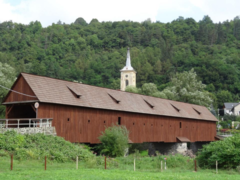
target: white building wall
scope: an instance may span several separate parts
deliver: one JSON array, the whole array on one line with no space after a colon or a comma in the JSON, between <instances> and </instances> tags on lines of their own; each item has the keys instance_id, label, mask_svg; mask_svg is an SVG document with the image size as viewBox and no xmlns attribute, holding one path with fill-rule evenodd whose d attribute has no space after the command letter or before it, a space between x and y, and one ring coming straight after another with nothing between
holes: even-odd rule
<instances>
[{"instance_id":1,"label":"white building wall","mask_svg":"<svg viewBox=\"0 0 240 180\"><path fill-rule=\"evenodd\" d=\"M234 115L240 115L240 105L238 105L234 107Z\"/></svg>"}]
</instances>

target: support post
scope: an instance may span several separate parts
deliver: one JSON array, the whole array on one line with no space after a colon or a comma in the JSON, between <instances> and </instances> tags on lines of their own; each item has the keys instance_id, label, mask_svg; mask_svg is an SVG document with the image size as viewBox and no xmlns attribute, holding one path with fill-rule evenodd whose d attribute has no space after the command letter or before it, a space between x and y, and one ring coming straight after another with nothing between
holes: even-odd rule
<instances>
[{"instance_id":1,"label":"support post","mask_svg":"<svg viewBox=\"0 0 240 180\"><path fill-rule=\"evenodd\" d=\"M218 174L218 161L216 161L216 174Z\"/></svg>"},{"instance_id":2,"label":"support post","mask_svg":"<svg viewBox=\"0 0 240 180\"><path fill-rule=\"evenodd\" d=\"M195 168L195 172L197 172L197 164L196 160L194 160Z\"/></svg>"},{"instance_id":3,"label":"support post","mask_svg":"<svg viewBox=\"0 0 240 180\"><path fill-rule=\"evenodd\" d=\"M135 157L134 159L134 172L135 170Z\"/></svg>"},{"instance_id":4,"label":"support post","mask_svg":"<svg viewBox=\"0 0 240 180\"><path fill-rule=\"evenodd\" d=\"M105 157L105 170L106 168L106 155Z\"/></svg>"},{"instance_id":5,"label":"support post","mask_svg":"<svg viewBox=\"0 0 240 180\"><path fill-rule=\"evenodd\" d=\"M161 173L162 171L162 160L161 162Z\"/></svg>"},{"instance_id":6,"label":"support post","mask_svg":"<svg viewBox=\"0 0 240 180\"><path fill-rule=\"evenodd\" d=\"M40 119L40 127L42 127L42 119Z\"/></svg>"},{"instance_id":7,"label":"support post","mask_svg":"<svg viewBox=\"0 0 240 180\"><path fill-rule=\"evenodd\" d=\"M45 171L47 167L47 157L45 155Z\"/></svg>"},{"instance_id":8,"label":"support post","mask_svg":"<svg viewBox=\"0 0 240 180\"><path fill-rule=\"evenodd\" d=\"M29 129L31 126L31 119L29 119Z\"/></svg>"},{"instance_id":9,"label":"support post","mask_svg":"<svg viewBox=\"0 0 240 180\"><path fill-rule=\"evenodd\" d=\"M11 167L10 167L12 171L13 169L13 154L11 154Z\"/></svg>"},{"instance_id":10,"label":"support post","mask_svg":"<svg viewBox=\"0 0 240 180\"><path fill-rule=\"evenodd\" d=\"M8 128L8 120L6 120L6 128Z\"/></svg>"},{"instance_id":11,"label":"support post","mask_svg":"<svg viewBox=\"0 0 240 180\"><path fill-rule=\"evenodd\" d=\"M19 128L19 122L20 120L18 118L17 122L18 120L18 130Z\"/></svg>"},{"instance_id":12,"label":"support post","mask_svg":"<svg viewBox=\"0 0 240 180\"><path fill-rule=\"evenodd\" d=\"M78 155L76 158L76 169L78 169Z\"/></svg>"},{"instance_id":13,"label":"support post","mask_svg":"<svg viewBox=\"0 0 240 180\"><path fill-rule=\"evenodd\" d=\"M47 122L46 127L49 127L49 120L47 118Z\"/></svg>"}]
</instances>

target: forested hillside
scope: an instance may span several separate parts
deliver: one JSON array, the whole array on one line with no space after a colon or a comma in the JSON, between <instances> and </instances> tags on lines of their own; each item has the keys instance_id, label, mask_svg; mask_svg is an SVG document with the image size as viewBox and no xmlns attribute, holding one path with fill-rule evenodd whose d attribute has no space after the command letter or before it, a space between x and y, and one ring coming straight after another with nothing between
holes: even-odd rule
<instances>
[{"instance_id":1,"label":"forested hillside","mask_svg":"<svg viewBox=\"0 0 240 180\"><path fill-rule=\"evenodd\" d=\"M36 21L26 25L15 23L11 21L0 23L0 62L6 63L15 68L16 72L25 72L68 80L73 80L93 85L111 88L118 89L120 85L119 80L120 74L119 70L124 66L126 58L127 47L131 47L131 53L132 65L137 72L137 86L151 82L156 84L159 90L165 89L172 75L178 72L189 71L192 67L197 73L199 79L208 86L206 90L213 93L219 101L218 105L225 101L239 101L240 81L240 18L236 17L233 21L226 21L222 23L213 23L209 16L205 16L201 21L197 22L191 18L184 19L180 17L170 23L152 22L149 19L141 23L128 21L114 22L100 22L94 18L88 25L83 18L79 18L73 23L69 25L59 22L46 28L42 27L40 22Z\"/></svg>"}]
</instances>

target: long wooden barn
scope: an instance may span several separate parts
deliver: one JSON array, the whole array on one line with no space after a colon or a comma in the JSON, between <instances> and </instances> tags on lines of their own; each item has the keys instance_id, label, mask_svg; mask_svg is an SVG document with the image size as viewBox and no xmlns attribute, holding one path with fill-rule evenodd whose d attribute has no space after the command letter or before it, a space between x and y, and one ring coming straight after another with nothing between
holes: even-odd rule
<instances>
[{"instance_id":1,"label":"long wooden barn","mask_svg":"<svg viewBox=\"0 0 240 180\"><path fill-rule=\"evenodd\" d=\"M98 137L105 128L114 124L118 124L125 125L130 133L129 139L134 143L151 142L183 142L188 140L191 142L203 142L214 141L216 137L216 124L217 120L206 107L180 102L158 98L115 90L62 80L24 73L21 73L12 87L12 91L9 91L3 103L6 107L6 119L33 118L39 119L44 118L49 118L53 119L52 124L56 129L57 135L62 137L71 142L88 143L92 144L99 143ZM40 103L37 109L33 106L36 102Z\"/></svg>"}]
</instances>

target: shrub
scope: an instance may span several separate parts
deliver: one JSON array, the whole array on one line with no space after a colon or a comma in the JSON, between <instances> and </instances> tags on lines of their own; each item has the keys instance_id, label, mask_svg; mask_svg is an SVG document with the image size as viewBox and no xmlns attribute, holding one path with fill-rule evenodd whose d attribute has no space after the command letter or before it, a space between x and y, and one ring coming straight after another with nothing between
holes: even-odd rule
<instances>
[{"instance_id":1,"label":"shrub","mask_svg":"<svg viewBox=\"0 0 240 180\"><path fill-rule=\"evenodd\" d=\"M18 134L14 131L8 131L3 134L0 134L0 156L6 156L6 154L14 154L14 157L19 160L44 158L46 155L48 158L58 162L63 162L75 160L78 155L79 159L85 161L90 158L96 156L87 149L84 149L82 145L77 144L77 145L65 140L61 137L41 134L24 135Z\"/></svg>"},{"instance_id":2,"label":"shrub","mask_svg":"<svg viewBox=\"0 0 240 180\"><path fill-rule=\"evenodd\" d=\"M124 151L128 148L128 137L129 133L125 126L121 126L115 125L117 126L112 126L105 129L105 130L99 138L102 144L98 145L98 149L100 150L100 153L108 156L115 157L122 156L124 155Z\"/></svg>"},{"instance_id":3,"label":"shrub","mask_svg":"<svg viewBox=\"0 0 240 180\"><path fill-rule=\"evenodd\" d=\"M223 140L212 142L210 144L206 145L203 146L203 149L201 149L197 157L199 164L199 166L207 168L214 168L217 160L219 168L235 168L239 165L240 159L240 154L239 150L240 146L240 134L236 133L238 134L235 134L231 137L226 138Z\"/></svg>"},{"instance_id":4,"label":"shrub","mask_svg":"<svg viewBox=\"0 0 240 180\"><path fill-rule=\"evenodd\" d=\"M228 120L229 121L220 121L219 123L222 127L223 129L230 128L232 123L232 122Z\"/></svg>"}]
</instances>

